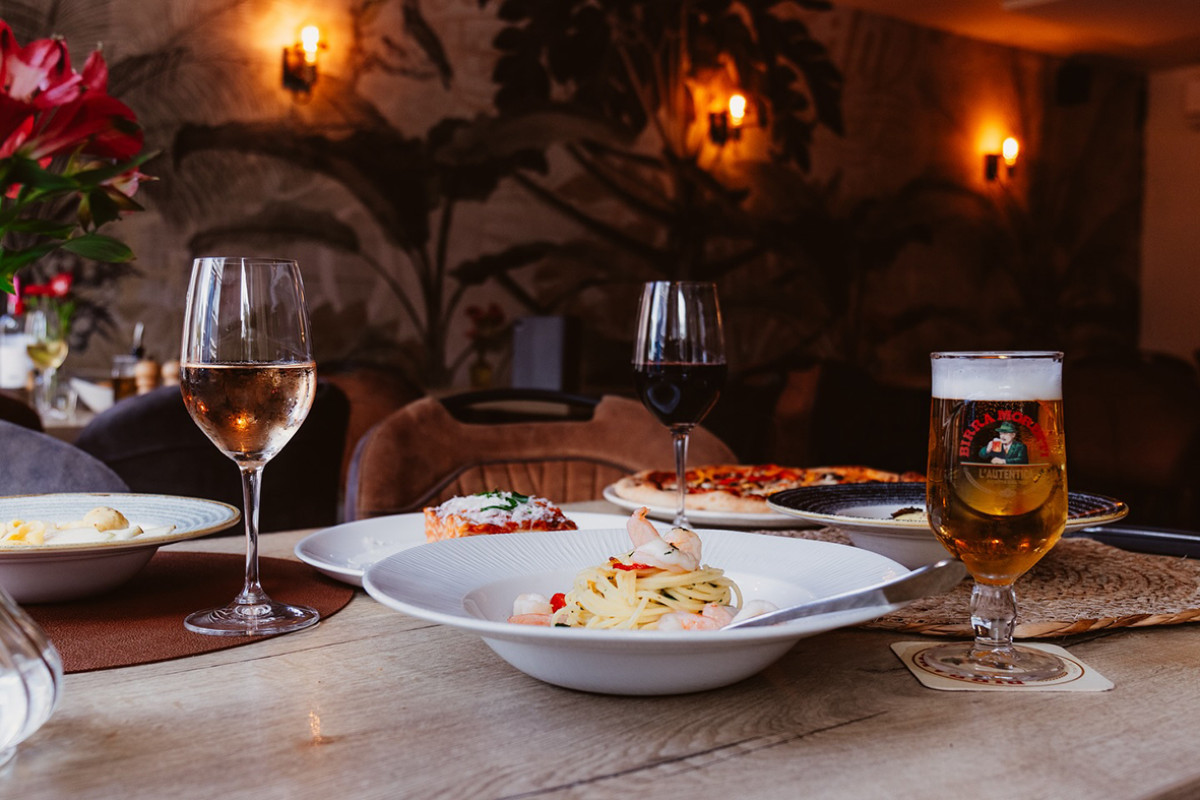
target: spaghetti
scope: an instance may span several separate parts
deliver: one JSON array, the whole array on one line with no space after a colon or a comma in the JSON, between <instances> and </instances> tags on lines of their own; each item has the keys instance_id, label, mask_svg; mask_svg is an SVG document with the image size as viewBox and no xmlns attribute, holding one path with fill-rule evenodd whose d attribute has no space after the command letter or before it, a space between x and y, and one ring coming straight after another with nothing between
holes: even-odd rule
<instances>
[{"instance_id":1,"label":"spaghetti","mask_svg":"<svg viewBox=\"0 0 1200 800\"><path fill-rule=\"evenodd\" d=\"M548 599L538 594L522 594L515 599L510 623L603 629L664 630L717 630L741 615L762 613L771 604L755 600L744 610L741 588L721 570L701 564L701 540L695 532L676 527L663 536L646 518L647 508L640 508L626 524L634 549L601 565L584 568L576 576L571 590Z\"/></svg>"},{"instance_id":2,"label":"spaghetti","mask_svg":"<svg viewBox=\"0 0 1200 800\"><path fill-rule=\"evenodd\" d=\"M742 594L735 582L725 576L723 570L706 566L687 572L675 572L632 562L628 554L621 558L610 558L607 564L585 568L576 575L573 587L564 597L564 605L551 615L551 624L575 627L622 629L655 629L663 616L674 611L700 615L708 604L741 608Z\"/></svg>"}]
</instances>

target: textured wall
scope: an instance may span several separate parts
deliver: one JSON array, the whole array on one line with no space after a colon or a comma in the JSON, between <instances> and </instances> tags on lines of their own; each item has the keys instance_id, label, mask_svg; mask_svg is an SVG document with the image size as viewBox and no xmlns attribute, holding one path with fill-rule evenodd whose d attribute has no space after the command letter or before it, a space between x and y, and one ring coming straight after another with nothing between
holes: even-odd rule
<instances>
[{"instance_id":1,"label":"textured wall","mask_svg":"<svg viewBox=\"0 0 1200 800\"><path fill-rule=\"evenodd\" d=\"M65 0L49 12L36 0L0 0L0 12L25 39L54 32L66 35L80 64L91 42L103 41L114 72L113 88L138 112L162 157L147 169L162 179L141 193L149 211L127 218L115 231L134 246L142 275L107 291L122 340L96 342L67 367L102 366L139 318L147 323L149 351L163 359L176 352L191 255L217 253L294 255L304 267L321 360L362 357L394 361L444 341L450 367L466 345L466 305L498 301L511 317L525 311L512 292L489 282L469 289L446 321L418 342L426 302L446 307L457 285L439 277L439 256L450 266L514 243L579 237L580 230L508 180L481 202L460 202L442 237L442 208L423 215L409 208L425 175L405 169L402 157L446 117L470 118L491 111L495 5L480 10L475 0L397 0L382 3L173 0ZM811 237L829 237L826 260L810 265L814 281L777 292L772 282L780 267L769 260L729 277L726 292L735 368L782 365L808 355L851 360L892 381L923 381L928 350L951 347L1056 346L1080 352L1136 342L1143 78L1101 64L1085 65L1086 93L1061 96L1062 60L969 40L855 12L838 10L808 18L844 74L845 137L820 132L813 150L812 178L821 190ZM553 264L517 274L519 286L548 307L580 314L594 331L587 372L599 386L615 382L626 352L618 342L633 320L629 288L563 291ZM279 86L279 50L308 21L320 23L330 45L312 101L300 104ZM989 184L982 177L982 153L1010 132L1022 139L1023 159L1013 180ZM723 156L744 176L754 176L755 154L750 145ZM433 235L425 250L409 248L412 219L423 217ZM569 191L573 175L554 157L550 182ZM789 203L761 188L757 203ZM900 244L891 250L879 242L891 230ZM419 10L428 29L403 16Z\"/></svg>"}]
</instances>

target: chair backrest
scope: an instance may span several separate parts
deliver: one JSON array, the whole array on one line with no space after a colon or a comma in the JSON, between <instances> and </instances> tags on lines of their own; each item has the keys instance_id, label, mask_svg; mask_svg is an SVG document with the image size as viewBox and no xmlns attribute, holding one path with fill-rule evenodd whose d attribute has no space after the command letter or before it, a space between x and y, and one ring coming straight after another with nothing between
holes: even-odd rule
<instances>
[{"instance_id":1,"label":"chair backrest","mask_svg":"<svg viewBox=\"0 0 1200 800\"><path fill-rule=\"evenodd\" d=\"M594 404L586 420L568 414L559 418L477 424L456 419L441 401L428 397L412 402L384 419L361 439L351 465L346 494L346 518L351 519L414 511L456 496L499 488L543 496L559 504L599 499L604 487L626 474L643 469L673 469L673 452L668 432L639 401L607 395ZM711 433L698 426L691 437L689 464L736 462L733 451Z\"/></svg>"},{"instance_id":2,"label":"chair backrest","mask_svg":"<svg viewBox=\"0 0 1200 800\"><path fill-rule=\"evenodd\" d=\"M1132 353L1092 356L1069 361L1064 366L1064 409L1069 485L1080 490L1111 494L1130 503L1130 520L1144 524L1190 527L1200 524L1200 416L1200 382L1195 367L1187 361L1162 354Z\"/></svg>"},{"instance_id":3,"label":"chair backrest","mask_svg":"<svg viewBox=\"0 0 1200 800\"><path fill-rule=\"evenodd\" d=\"M132 491L208 498L243 507L239 470L231 460L218 450L190 418L178 387L164 387L119 402L93 419L79 434L75 445L107 464L126 481ZM345 396L336 386L319 380L311 412L291 441L266 467L261 490L260 531L269 531L326 526L337 523L341 466L349 409Z\"/></svg>"},{"instance_id":4,"label":"chair backrest","mask_svg":"<svg viewBox=\"0 0 1200 800\"><path fill-rule=\"evenodd\" d=\"M43 431L44 427L36 410L23 400L4 391L0 391L0 420L8 421L29 429L37 431Z\"/></svg>"},{"instance_id":5,"label":"chair backrest","mask_svg":"<svg viewBox=\"0 0 1200 800\"><path fill-rule=\"evenodd\" d=\"M103 463L72 445L41 432L10 422L0 420L0 453L4 453L4 465L0 472L0 495L14 495L59 492L128 492L129 488L119 475Z\"/></svg>"}]
</instances>

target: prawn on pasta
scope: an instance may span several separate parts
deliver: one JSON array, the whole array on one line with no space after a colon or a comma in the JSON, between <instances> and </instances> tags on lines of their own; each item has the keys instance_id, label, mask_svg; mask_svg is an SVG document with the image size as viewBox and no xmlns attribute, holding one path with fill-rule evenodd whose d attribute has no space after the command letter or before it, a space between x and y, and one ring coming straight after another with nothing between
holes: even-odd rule
<instances>
[{"instance_id":1,"label":"prawn on pasta","mask_svg":"<svg viewBox=\"0 0 1200 800\"><path fill-rule=\"evenodd\" d=\"M603 629L674 630L716 630L738 619L772 610L774 605L758 600L744 605L740 588L719 569L701 564L701 538L691 530L676 527L662 536L646 518L648 508L642 507L632 515L626 526L634 548L623 555L610 557L604 564L585 568L576 575L571 590L549 598L536 594L522 594L515 599L510 623Z\"/></svg>"}]
</instances>

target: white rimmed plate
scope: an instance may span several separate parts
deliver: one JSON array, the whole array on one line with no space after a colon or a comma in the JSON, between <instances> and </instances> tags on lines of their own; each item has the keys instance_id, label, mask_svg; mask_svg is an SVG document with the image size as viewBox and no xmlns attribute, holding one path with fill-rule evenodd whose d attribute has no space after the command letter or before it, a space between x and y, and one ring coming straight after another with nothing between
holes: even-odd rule
<instances>
[{"instance_id":1,"label":"white rimmed plate","mask_svg":"<svg viewBox=\"0 0 1200 800\"><path fill-rule=\"evenodd\" d=\"M201 498L129 493L66 493L0 497L0 520L18 519L66 522L79 519L91 509L102 506L115 508L134 524L146 527L175 526L169 533L109 542L35 545L0 545L0 585L19 603L59 602L87 597L116 587L136 574L150 559L160 546L201 536L228 528L240 520L240 510L227 504Z\"/></svg>"},{"instance_id":2,"label":"white rimmed plate","mask_svg":"<svg viewBox=\"0 0 1200 800\"><path fill-rule=\"evenodd\" d=\"M506 623L514 597L523 592L552 593L569 590L576 572L631 548L627 532L619 529L481 536L422 545L385 558L367 569L363 584L369 594L384 605L409 615L478 634L503 660L536 679L567 688L607 694L666 695L718 688L751 676L777 660L801 638L874 619L898 608L892 605L830 613L766 627L707 632L618 631L528 626ZM765 599L783 607L860 588L908 573L900 564L870 551L830 543L724 530L701 531L704 563L721 568L740 586L746 599Z\"/></svg>"},{"instance_id":3,"label":"white rimmed plate","mask_svg":"<svg viewBox=\"0 0 1200 800\"><path fill-rule=\"evenodd\" d=\"M778 513L750 513L722 512L688 509L686 512L689 523L697 527L764 529L792 529L810 526L789 515ZM617 495L613 484L603 490L604 499L621 508L633 511L645 506L649 509L648 516L653 519L669 522L673 521L677 510L673 507L655 506L630 500Z\"/></svg>"},{"instance_id":4,"label":"white rimmed plate","mask_svg":"<svg viewBox=\"0 0 1200 800\"><path fill-rule=\"evenodd\" d=\"M418 512L365 519L337 525L313 533L298 542L293 550L297 558L333 578L361 588L365 568L390 555L427 542L424 531L424 515ZM611 514L563 511L581 529L612 528L624 525L626 517Z\"/></svg>"},{"instance_id":5,"label":"white rimmed plate","mask_svg":"<svg viewBox=\"0 0 1200 800\"><path fill-rule=\"evenodd\" d=\"M856 545L888 556L911 568L945 558L947 552L934 536L925 515L925 483L866 483L829 486L814 486L782 491L770 497L767 503L781 512L811 523L835 526L844 531ZM1129 508L1124 502L1100 495L1069 491L1067 532L1118 521L1128 514ZM900 517L895 517L901 510L910 512Z\"/></svg>"}]
</instances>

